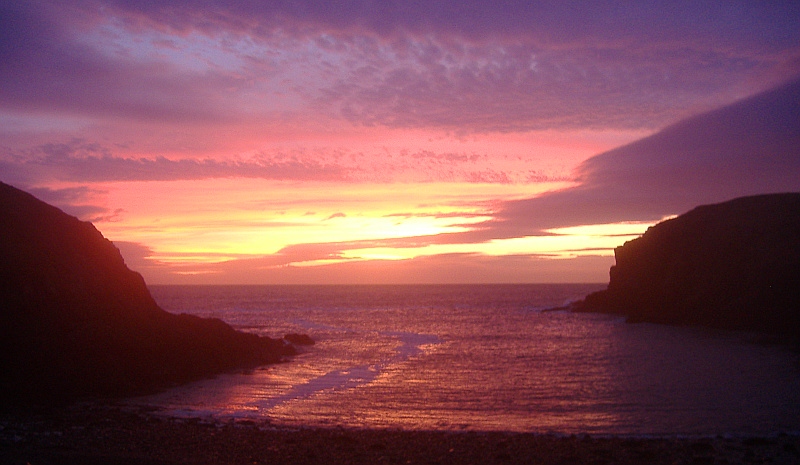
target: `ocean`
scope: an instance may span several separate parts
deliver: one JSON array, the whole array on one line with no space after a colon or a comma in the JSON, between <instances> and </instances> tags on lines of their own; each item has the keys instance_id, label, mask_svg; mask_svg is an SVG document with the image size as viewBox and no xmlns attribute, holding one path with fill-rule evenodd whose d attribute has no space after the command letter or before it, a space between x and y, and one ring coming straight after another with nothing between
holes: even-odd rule
<instances>
[{"instance_id":1,"label":"ocean","mask_svg":"<svg viewBox=\"0 0 800 465\"><path fill-rule=\"evenodd\" d=\"M639 323L630 325L617 316L550 311L604 287L596 284L527 284L519 285L285 286L150 286L154 298L166 311L220 318L240 330L277 338L289 333L307 333L317 342L286 362L196 382L153 395L128 400L132 405L153 407L166 414L212 420L249 419L286 427L396 428L410 430L507 431L565 434L622 435L738 435L800 432L800 354L780 346L762 343L755 334Z\"/></svg>"}]
</instances>

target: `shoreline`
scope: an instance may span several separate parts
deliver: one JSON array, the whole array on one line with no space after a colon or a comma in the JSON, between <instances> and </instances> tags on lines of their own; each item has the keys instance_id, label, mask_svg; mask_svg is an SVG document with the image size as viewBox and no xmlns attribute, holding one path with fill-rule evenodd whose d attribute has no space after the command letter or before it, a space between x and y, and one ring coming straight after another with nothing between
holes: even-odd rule
<instances>
[{"instance_id":1,"label":"shoreline","mask_svg":"<svg viewBox=\"0 0 800 465\"><path fill-rule=\"evenodd\" d=\"M800 434L777 433L758 436L656 437L597 435L561 435L541 433L459 431L431 431L304 427L288 428L265 421L233 420L226 422L168 417L150 412L110 404L31 409L0 413L0 462L7 464L103 464L116 465L229 464L416 463L478 464L497 463L605 463L609 464L746 463L800 464Z\"/></svg>"},{"instance_id":2,"label":"shoreline","mask_svg":"<svg viewBox=\"0 0 800 465\"><path fill-rule=\"evenodd\" d=\"M800 437L800 430L780 430L757 432L720 432L698 433L675 432L667 433L650 432L646 433L631 433L621 432L617 433L578 431L573 432L517 430L511 429L480 429L467 426L450 428L444 427L436 429L370 426L359 426L294 422L284 422L267 417L206 414L208 415L178 413L156 406L144 404L114 404L104 406L104 408L113 408L125 413L141 415L167 421L197 423L222 427L229 425L247 426L291 432L306 430L333 430L346 432L375 431L400 432L470 434L497 434L545 436L557 439L576 437L580 438L587 437L599 439L660 440L700 440L716 438L733 440L755 438L772 439L780 437Z\"/></svg>"}]
</instances>

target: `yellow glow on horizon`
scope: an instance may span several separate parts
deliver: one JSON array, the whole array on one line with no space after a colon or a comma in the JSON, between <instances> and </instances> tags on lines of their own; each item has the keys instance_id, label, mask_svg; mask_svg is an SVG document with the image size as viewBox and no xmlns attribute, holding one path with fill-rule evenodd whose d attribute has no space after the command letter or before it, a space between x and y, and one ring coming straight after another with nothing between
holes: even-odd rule
<instances>
[{"instance_id":1,"label":"yellow glow on horizon","mask_svg":"<svg viewBox=\"0 0 800 465\"><path fill-rule=\"evenodd\" d=\"M282 265L277 265L266 267L267 268L286 268L295 267L299 268L310 267L322 266L331 264L340 263L347 260L337 259L325 259L321 260L317 260L298 262L293 262L288 264Z\"/></svg>"},{"instance_id":2,"label":"yellow glow on horizon","mask_svg":"<svg viewBox=\"0 0 800 465\"><path fill-rule=\"evenodd\" d=\"M187 271L183 271L177 270L179 271L173 271L174 274L187 276L208 275L218 274L218 271L212 270L199 270Z\"/></svg>"},{"instance_id":3,"label":"yellow glow on horizon","mask_svg":"<svg viewBox=\"0 0 800 465\"><path fill-rule=\"evenodd\" d=\"M653 223L623 223L552 229L549 235L493 240L475 243L436 243L436 235L469 231L474 225L491 219L498 202L531 197L547 191L567 187L571 183L528 184L436 183L354 184L321 182L311 183L282 182L253 179L212 179L197 181L115 183L106 186L109 207L120 211L117 220L98 223L98 228L111 240L139 243L150 249L149 262L179 276L225 275L220 266L229 261L237 270L246 265L256 269L305 268L344 263L404 261L440 255L487 257L515 256L557 260L588 256L612 256L614 248L644 232ZM235 260L254 259L253 264L235 265ZM391 246L393 240L400 241L398 247ZM420 238L418 246L413 238Z\"/></svg>"},{"instance_id":4,"label":"yellow glow on horizon","mask_svg":"<svg viewBox=\"0 0 800 465\"><path fill-rule=\"evenodd\" d=\"M119 221L102 222L97 225L110 240L142 243L152 250L151 258L170 263L219 262L237 258L271 255L290 245L364 241L435 235L469 230L469 225L489 219L491 201L521 198L566 185L555 183L536 185L461 183L385 184L303 183L269 181L253 179L213 179L197 181L115 183L106 187L109 206L121 211Z\"/></svg>"}]
</instances>

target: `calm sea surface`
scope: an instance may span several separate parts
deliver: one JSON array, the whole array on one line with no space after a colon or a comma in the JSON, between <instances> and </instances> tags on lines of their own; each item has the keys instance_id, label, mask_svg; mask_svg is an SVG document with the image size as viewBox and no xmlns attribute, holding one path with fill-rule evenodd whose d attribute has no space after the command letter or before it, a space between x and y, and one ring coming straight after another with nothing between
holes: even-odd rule
<instances>
[{"instance_id":1,"label":"calm sea surface","mask_svg":"<svg viewBox=\"0 0 800 465\"><path fill-rule=\"evenodd\" d=\"M449 430L494 430L604 434L744 434L800 431L800 354L754 342L754 335L645 324L626 324L622 319L605 315L541 311L573 301L604 285L563 285L367 286L151 286L152 295L165 310L221 318L238 329L277 338L288 332L308 333L318 342L289 362L258 369L251 373L230 374L180 387L157 395L134 399L132 403L156 406L171 414L215 418L253 418L290 426L304 425Z\"/></svg>"}]
</instances>

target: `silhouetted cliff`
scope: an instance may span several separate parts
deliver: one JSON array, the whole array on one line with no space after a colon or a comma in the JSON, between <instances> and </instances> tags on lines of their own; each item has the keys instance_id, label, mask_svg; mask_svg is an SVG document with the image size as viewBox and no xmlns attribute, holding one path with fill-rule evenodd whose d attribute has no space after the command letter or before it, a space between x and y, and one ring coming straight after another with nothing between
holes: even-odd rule
<instances>
[{"instance_id":1,"label":"silhouetted cliff","mask_svg":"<svg viewBox=\"0 0 800 465\"><path fill-rule=\"evenodd\" d=\"M18 189L0 182L0 397L0 401L12 399L55 400L98 395L102 396L141 393L240 367L249 367L276 362L294 351L282 341L239 332L219 320L171 314L159 308L149 293L141 276L127 268L118 250L90 223L80 221Z\"/></svg>"},{"instance_id":2,"label":"silhouetted cliff","mask_svg":"<svg viewBox=\"0 0 800 465\"><path fill-rule=\"evenodd\" d=\"M697 207L689 212L651 227L643 236L626 243L615 250L616 264L610 271L610 282L607 289L590 295L575 307L580 311L596 311L626 315L630 321L640 321L760 331L796 337L800 334L800 192L745 197L718 204Z\"/></svg>"}]
</instances>

